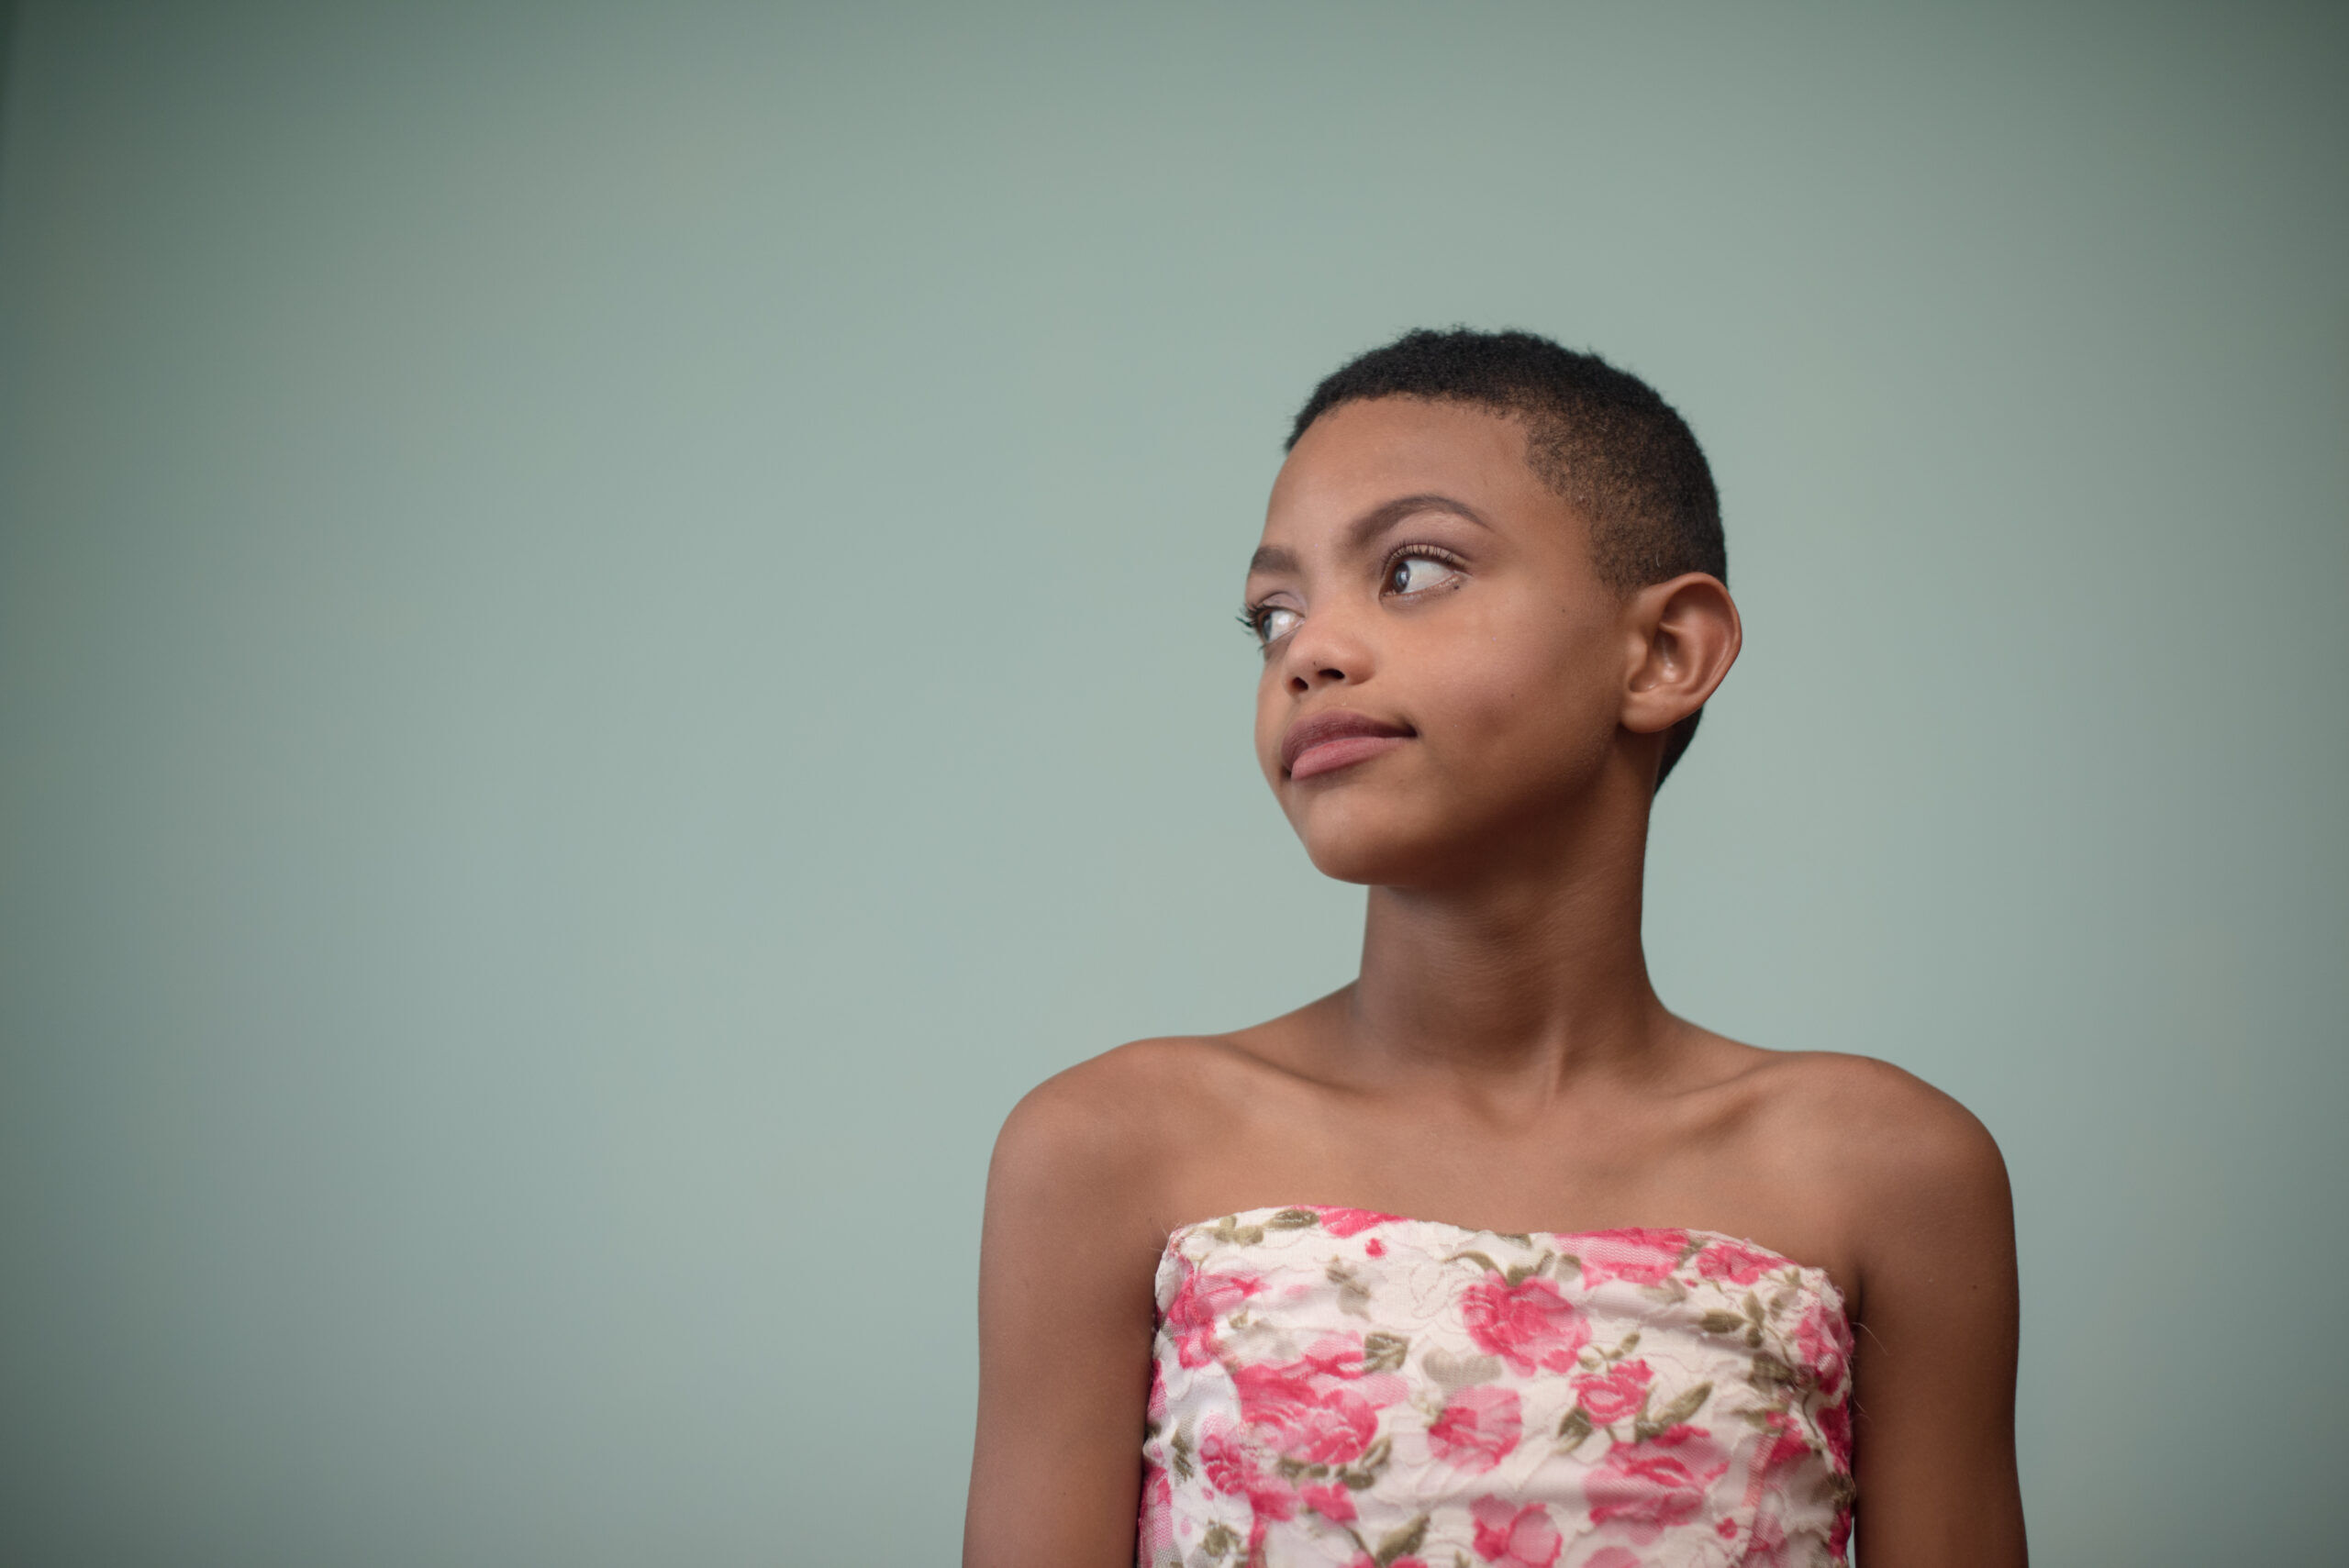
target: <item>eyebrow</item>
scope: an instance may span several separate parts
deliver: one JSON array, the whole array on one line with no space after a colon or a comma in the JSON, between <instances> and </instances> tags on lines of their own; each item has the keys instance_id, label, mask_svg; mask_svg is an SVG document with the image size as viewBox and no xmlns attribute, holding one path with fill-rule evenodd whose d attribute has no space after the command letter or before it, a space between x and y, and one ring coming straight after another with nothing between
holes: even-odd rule
<instances>
[{"instance_id":1,"label":"eyebrow","mask_svg":"<svg viewBox=\"0 0 2349 1568\"><path fill-rule=\"evenodd\" d=\"M1422 493L1392 499L1362 515L1347 526L1345 542L1348 552L1358 552L1408 517L1432 510L1451 513L1488 530L1492 526L1477 510L1458 499L1435 493ZM1280 545L1261 546L1250 559L1249 574L1299 572L1299 563L1295 552Z\"/></svg>"}]
</instances>

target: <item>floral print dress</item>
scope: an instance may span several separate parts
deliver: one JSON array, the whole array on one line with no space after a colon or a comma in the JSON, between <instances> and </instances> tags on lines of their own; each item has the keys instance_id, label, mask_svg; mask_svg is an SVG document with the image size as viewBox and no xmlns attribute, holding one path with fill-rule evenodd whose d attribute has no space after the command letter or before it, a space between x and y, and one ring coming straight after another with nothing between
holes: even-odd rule
<instances>
[{"instance_id":1,"label":"floral print dress","mask_svg":"<svg viewBox=\"0 0 2349 1568\"><path fill-rule=\"evenodd\" d=\"M1827 1275L1749 1242L1705 1230L1632 1229L1575 1234L1500 1234L1348 1208L1262 1208L1179 1229L1169 1237L1156 1282L1157 1319L1138 1551L1142 1568L1623 1568L1666 1564L1842 1565L1850 1526L1849 1328L1840 1296Z\"/></svg>"}]
</instances>

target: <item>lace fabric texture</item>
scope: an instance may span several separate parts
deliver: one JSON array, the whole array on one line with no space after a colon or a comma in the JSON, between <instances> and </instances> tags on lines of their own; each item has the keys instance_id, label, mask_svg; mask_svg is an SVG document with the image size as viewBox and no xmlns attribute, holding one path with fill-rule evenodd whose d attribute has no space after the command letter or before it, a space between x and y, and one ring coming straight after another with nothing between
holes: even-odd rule
<instances>
[{"instance_id":1,"label":"lace fabric texture","mask_svg":"<svg viewBox=\"0 0 2349 1568\"><path fill-rule=\"evenodd\" d=\"M1849 1322L1829 1276L1747 1241L1709 1231L1657 1229L1512 1236L1352 1209L1298 1207L1252 1211L1180 1228L1169 1238L1156 1280L1157 1318L1138 1556L1144 1568L1603 1568L1708 1564L1842 1565L1850 1526Z\"/></svg>"}]
</instances>

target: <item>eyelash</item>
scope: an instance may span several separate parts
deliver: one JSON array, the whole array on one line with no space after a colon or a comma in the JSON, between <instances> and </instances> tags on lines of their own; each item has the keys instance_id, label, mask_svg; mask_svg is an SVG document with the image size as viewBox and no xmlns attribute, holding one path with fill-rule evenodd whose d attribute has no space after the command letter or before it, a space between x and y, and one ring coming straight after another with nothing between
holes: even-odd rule
<instances>
[{"instance_id":1,"label":"eyelash","mask_svg":"<svg viewBox=\"0 0 2349 1568\"><path fill-rule=\"evenodd\" d=\"M1382 584L1400 561L1412 558L1433 560L1455 571L1459 571L1463 563L1456 554L1441 547L1427 545L1405 545L1390 552L1382 563L1381 570Z\"/></svg>"},{"instance_id":2,"label":"eyelash","mask_svg":"<svg viewBox=\"0 0 2349 1568\"><path fill-rule=\"evenodd\" d=\"M1398 562L1412 558L1433 560L1455 571L1461 570L1463 563L1456 554L1442 547L1424 544L1406 544L1397 547L1388 553L1380 565L1378 576L1382 588ZM1270 647L1262 627L1269 607L1262 604L1244 606L1236 618L1241 626L1264 647Z\"/></svg>"}]
</instances>

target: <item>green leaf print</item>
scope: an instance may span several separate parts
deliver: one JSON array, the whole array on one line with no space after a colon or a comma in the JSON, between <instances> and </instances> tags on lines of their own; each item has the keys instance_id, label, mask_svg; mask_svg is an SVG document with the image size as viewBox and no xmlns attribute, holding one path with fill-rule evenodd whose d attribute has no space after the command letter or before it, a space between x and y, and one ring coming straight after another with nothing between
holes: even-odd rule
<instances>
[{"instance_id":1,"label":"green leaf print","mask_svg":"<svg viewBox=\"0 0 2349 1568\"><path fill-rule=\"evenodd\" d=\"M1660 1432L1691 1419L1701 1408L1711 1393L1711 1383L1705 1382L1689 1388L1649 1418Z\"/></svg>"},{"instance_id":2,"label":"green leaf print","mask_svg":"<svg viewBox=\"0 0 2349 1568\"><path fill-rule=\"evenodd\" d=\"M1705 1312L1699 1320L1699 1328L1708 1334L1725 1335L1740 1334L1749 1327L1742 1317L1734 1313L1718 1310Z\"/></svg>"},{"instance_id":3,"label":"green leaf print","mask_svg":"<svg viewBox=\"0 0 2349 1568\"><path fill-rule=\"evenodd\" d=\"M1595 1429L1588 1415L1577 1405L1568 1411L1559 1424L1558 1434L1561 1451L1570 1451L1589 1437Z\"/></svg>"},{"instance_id":4,"label":"green leaf print","mask_svg":"<svg viewBox=\"0 0 2349 1568\"><path fill-rule=\"evenodd\" d=\"M1287 1207L1273 1215L1264 1222L1266 1228L1274 1229L1294 1229L1312 1228L1319 1224L1319 1216L1308 1210Z\"/></svg>"},{"instance_id":5,"label":"green leaf print","mask_svg":"<svg viewBox=\"0 0 2349 1568\"><path fill-rule=\"evenodd\" d=\"M1200 1549L1211 1560L1219 1561L1236 1552L1241 1545L1241 1538L1229 1527L1219 1523L1209 1529L1201 1540Z\"/></svg>"},{"instance_id":6,"label":"green leaf print","mask_svg":"<svg viewBox=\"0 0 2349 1568\"><path fill-rule=\"evenodd\" d=\"M1339 1304L1341 1311L1358 1317L1368 1317L1372 1293L1344 1259L1332 1257L1325 1265L1325 1277L1339 1289Z\"/></svg>"},{"instance_id":7,"label":"green leaf print","mask_svg":"<svg viewBox=\"0 0 2349 1568\"><path fill-rule=\"evenodd\" d=\"M1358 1491L1365 1490L1374 1485L1391 1457L1392 1437L1381 1436L1371 1444L1353 1467L1339 1470L1335 1478L1350 1490Z\"/></svg>"},{"instance_id":8,"label":"green leaf print","mask_svg":"<svg viewBox=\"0 0 2349 1568\"><path fill-rule=\"evenodd\" d=\"M1364 1341L1364 1365L1365 1372L1391 1372L1401 1368L1408 1355L1409 1341L1408 1337L1386 1331L1375 1331L1366 1335Z\"/></svg>"},{"instance_id":9,"label":"green leaf print","mask_svg":"<svg viewBox=\"0 0 2349 1568\"><path fill-rule=\"evenodd\" d=\"M1382 1539L1374 1554L1375 1561L1382 1568L1386 1568L1398 1558L1417 1550L1424 1540L1430 1522L1430 1516L1423 1513Z\"/></svg>"}]
</instances>

